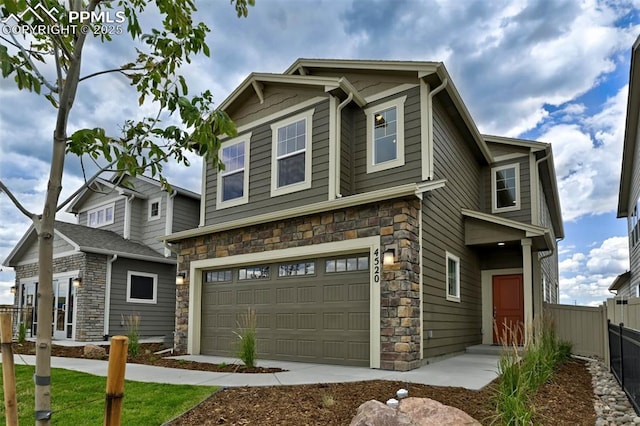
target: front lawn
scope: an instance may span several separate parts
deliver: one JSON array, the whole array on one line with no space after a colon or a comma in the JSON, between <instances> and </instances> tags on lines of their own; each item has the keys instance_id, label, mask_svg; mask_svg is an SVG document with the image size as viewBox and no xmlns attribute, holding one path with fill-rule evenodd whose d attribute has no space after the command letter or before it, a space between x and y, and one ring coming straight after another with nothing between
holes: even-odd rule
<instances>
[{"instance_id":1,"label":"front lawn","mask_svg":"<svg viewBox=\"0 0 640 426\"><path fill-rule=\"evenodd\" d=\"M160 425L189 409L211 395L217 388L211 387L184 385L174 385L126 381L122 421L122 425ZM52 369L52 424L77 425L103 425L106 378L63 369ZM33 382L34 366L15 365L16 373L18 408L20 424L34 424L34 386ZM5 424L5 414L3 408L0 412L0 424ZM0 386L0 397L4 402L4 392ZM2 379L0 374L0 384Z\"/></svg>"}]
</instances>

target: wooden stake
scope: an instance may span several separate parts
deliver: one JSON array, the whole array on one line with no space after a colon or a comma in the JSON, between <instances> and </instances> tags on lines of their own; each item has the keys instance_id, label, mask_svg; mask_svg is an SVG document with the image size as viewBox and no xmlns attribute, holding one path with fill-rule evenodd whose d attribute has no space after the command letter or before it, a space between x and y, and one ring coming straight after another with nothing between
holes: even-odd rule
<instances>
[{"instance_id":1,"label":"wooden stake","mask_svg":"<svg viewBox=\"0 0 640 426\"><path fill-rule=\"evenodd\" d=\"M2 354L3 387L4 391L4 402L6 422L7 426L18 426L18 418L16 388L14 362L12 348L12 313L2 313L0 316L0 338Z\"/></svg>"},{"instance_id":2,"label":"wooden stake","mask_svg":"<svg viewBox=\"0 0 640 426\"><path fill-rule=\"evenodd\" d=\"M122 405L124 394L124 382L128 345L128 338L125 336L112 336L109 356L106 391L104 426L121 426Z\"/></svg>"}]
</instances>

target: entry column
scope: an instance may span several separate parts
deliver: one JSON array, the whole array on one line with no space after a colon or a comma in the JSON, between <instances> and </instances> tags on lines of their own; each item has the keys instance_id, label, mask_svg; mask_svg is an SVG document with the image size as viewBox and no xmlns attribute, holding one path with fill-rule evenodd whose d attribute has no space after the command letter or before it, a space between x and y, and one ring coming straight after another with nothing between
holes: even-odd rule
<instances>
[{"instance_id":1,"label":"entry column","mask_svg":"<svg viewBox=\"0 0 640 426\"><path fill-rule=\"evenodd\" d=\"M523 275L524 315L524 324L525 344L527 339L527 329L533 321L533 300L532 277L532 240L527 238L521 240L522 252Z\"/></svg>"}]
</instances>

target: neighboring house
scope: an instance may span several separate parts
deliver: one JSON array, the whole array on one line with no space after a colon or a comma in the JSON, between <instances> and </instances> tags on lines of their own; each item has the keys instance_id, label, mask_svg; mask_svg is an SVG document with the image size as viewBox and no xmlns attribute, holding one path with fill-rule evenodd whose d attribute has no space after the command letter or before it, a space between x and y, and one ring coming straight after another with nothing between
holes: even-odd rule
<instances>
[{"instance_id":1,"label":"neighboring house","mask_svg":"<svg viewBox=\"0 0 640 426\"><path fill-rule=\"evenodd\" d=\"M621 299L625 299L631 297L640 297L637 286L632 288L630 279L631 275L630 271L625 272L625 273L618 275L611 285L609 286L608 290L615 293L616 298Z\"/></svg>"},{"instance_id":2,"label":"neighboring house","mask_svg":"<svg viewBox=\"0 0 640 426\"><path fill-rule=\"evenodd\" d=\"M252 308L256 313L259 357L263 358L363 366L409 371L431 358L462 351L470 345L497 343L493 324L530 322L542 312L543 301L558 302L557 239L564 236L550 144L480 134L443 64L428 62L324 60L299 59L283 74L252 74L219 106L237 123L238 136L224 140L218 154L226 167L221 172L204 164L200 227L165 236L165 240L179 248L178 271L188 275L177 291L176 348L194 354L233 355L238 317Z\"/></svg>"},{"instance_id":3,"label":"neighboring house","mask_svg":"<svg viewBox=\"0 0 640 426\"><path fill-rule=\"evenodd\" d=\"M134 178L126 176L109 180L97 178L73 200L67 211L76 214L79 223L75 224L56 221L54 237L54 317L53 321L54 339L71 339L81 341L103 340L109 335L126 334L125 317L136 314L140 315L140 335L147 337L166 337L171 339L175 328L175 302L176 258L159 239L163 234L192 228L198 224L199 212L199 195L174 186L172 195L162 190L158 181L142 176ZM32 226L5 260L4 265L14 267L16 274L16 305L25 309L30 334L35 336L37 324L36 310L38 279L38 245L36 233Z\"/></svg>"},{"instance_id":4,"label":"neighboring house","mask_svg":"<svg viewBox=\"0 0 640 426\"><path fill-rule=\"evenodd\" d=\"M623 151L621 176L618 201L617 218L627 218L628 233L630 273L629 280L630 293L640 295L640 227L638 217L640 206L640 148L638 128L640 121L640 36L632 47L629 82L627 110Z\"/></svg>"}]
</instances>

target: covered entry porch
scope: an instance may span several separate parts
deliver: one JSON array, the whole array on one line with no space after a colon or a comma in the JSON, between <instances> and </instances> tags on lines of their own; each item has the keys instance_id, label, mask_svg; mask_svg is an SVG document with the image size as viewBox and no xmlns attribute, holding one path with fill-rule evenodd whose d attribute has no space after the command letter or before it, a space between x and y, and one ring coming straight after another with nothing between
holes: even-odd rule
<instances>
[{"instance_id":1,"label":"covered entry porch","mask_svg":"<svg viewBox=\"0 0 640 426\"><path fill-rule=\"evenodd\" d=\"M532 322L536 316L542 312L543 294L543 276L541 264L544 259L552 255L555 248L555 242L549 230L545 228L485 213L463 209L462 213L465 221L465 243L476 251L480 260L482 296L482 344L498 344L505 325L518 325L522 327Z\"/></svg>"}]
</instances>

